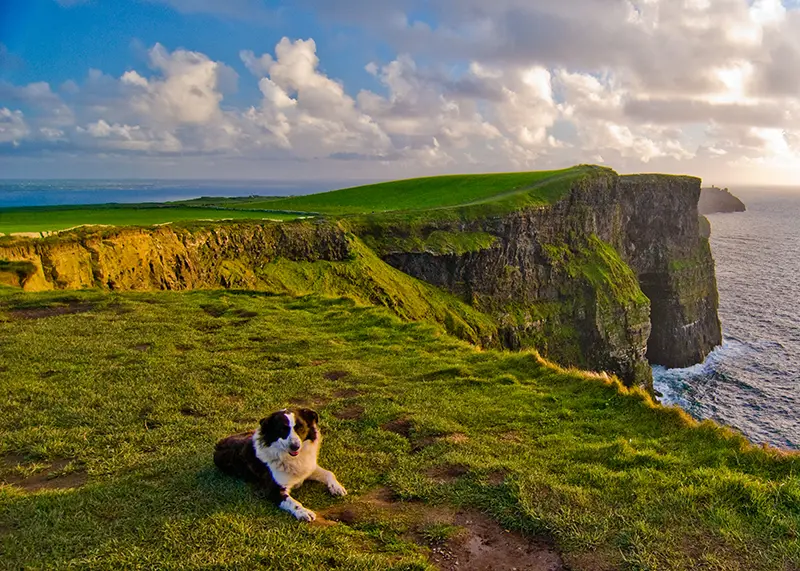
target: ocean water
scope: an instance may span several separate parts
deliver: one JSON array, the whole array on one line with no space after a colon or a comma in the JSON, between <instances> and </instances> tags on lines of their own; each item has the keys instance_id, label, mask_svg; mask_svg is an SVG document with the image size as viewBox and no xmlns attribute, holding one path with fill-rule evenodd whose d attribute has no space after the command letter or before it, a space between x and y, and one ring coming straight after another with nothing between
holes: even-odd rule
<instances>
[{"instance_id":1,"label":"ocean water","mask_svg":"<svg viewBox=\"0 0 800 571\"><path fill-rule=\"evenodd\" d=\"M654 368L655 388L664 395L661 401L666 404L678 404L697 419L711 419L739 430L753 442L770 444L787 449L800 449L800 191L774 190L761 191L731 190L746 203L746 213L716 214L708 217L712 225L711 245L716 267L724 342L701 364L685 369Z\"/></svg>"},{"instance_id":2,"label":"ocean water","mask_svg":"<svg viewBox=\"0 0 800 571\"><path fill-rule=\"evenodd\" d=\"M156 202L182 200L206 196L225 197L234 197L255 195L270 196L283 196L309 194L349 186L343 182L266 181L182 180L0 180L0 207L46 206L81 204Z\"/></svg>"}]
</instances>

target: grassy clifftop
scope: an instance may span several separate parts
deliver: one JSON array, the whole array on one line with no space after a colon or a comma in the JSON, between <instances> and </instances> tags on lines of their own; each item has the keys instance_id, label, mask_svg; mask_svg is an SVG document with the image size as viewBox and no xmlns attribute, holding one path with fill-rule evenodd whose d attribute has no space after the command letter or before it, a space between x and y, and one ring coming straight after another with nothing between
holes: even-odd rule
<instances>
[{"instance_id":1,"label":"grassy clifftop","mask_svg":"<svg viewBox=\"0 0 800 571\"><path fill-rule=\"evenodd\" d=\"M658 407L640 390L627 391L609 380L551 366L532 352L515 353L480 350L445 334L438 326L402 322L383 308L359 307L349 300L272 295L256 292L22 293L0 289L0 330L4 358L0 367L0 483L0 518L0 569L82 569L293 569L428 570L439 554L469 540L469 523L450 516L456 510L480 511L500 523L499 536L550 537L569 570L629 569L790 570L800 566L800 457L750 446L742 437L708 422L699 426L678 410ZM216 439L255 427L262 415L290 404L310 405L320 411L325 437L320 464L334 471L351 493L346 499L331 498L320 484L306 483L294 496L330 522L302 525L257 496L246 485L217 473L210 458ZM515 552L519 569L527 565L524 550Z\"/></svg>"},{"instance_id":2,"label":"grassy clifftop","mask_svg":"<svg viewBox=\"0 0 800 571\"><path fill-rule=\"evenodd\" d=\"M255 199L251 201L219 202L229 207L253 209L261 208L299 212L310 212L332 215L343 215L406 211L416 211L459 207L482 206L508 208L551 204L562 198L569 188L571 182L597 171L609 171L600 167L579 166L561 170L549 171L456 175L408 179L343 189L317 194L280 199Z\"/></svg>"}]
</instances>

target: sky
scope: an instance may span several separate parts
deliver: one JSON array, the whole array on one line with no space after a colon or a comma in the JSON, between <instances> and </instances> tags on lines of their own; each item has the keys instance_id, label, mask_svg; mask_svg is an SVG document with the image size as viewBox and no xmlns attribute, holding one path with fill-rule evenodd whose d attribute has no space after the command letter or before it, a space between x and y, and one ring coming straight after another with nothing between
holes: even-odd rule
<instances>
[{"instance_id":1,"label":"sky","mask_svg":"<svg viewBox=\"0 0 800 571\"><path fill-rule=\"evenodd\" d=\"M0 0L0 178L185 178L367 181L434 174L549 169L584 163L603 164L622 172L661 172L700 175L709 185L800 184L800 0L75 0Z\"/></svg>"}]
</instances>

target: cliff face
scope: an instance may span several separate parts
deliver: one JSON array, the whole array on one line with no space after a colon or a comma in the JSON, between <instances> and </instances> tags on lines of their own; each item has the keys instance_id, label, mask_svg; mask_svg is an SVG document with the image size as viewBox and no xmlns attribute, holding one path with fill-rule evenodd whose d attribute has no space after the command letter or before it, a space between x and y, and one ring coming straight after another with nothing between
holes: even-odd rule
<instances>
[{"instance_id":1,"label":"cliff face","mask_svg":"<svg viewBox=\"0 0 800 571\"><path fill-rule=\"evenodd\" d=\"M732 194L726 189L711 187L711 188L702 188L698 205L699 213L703 215L707 214L720 213L742 212L746 211L745 204L737 197Z\"/></svg>"},{"instance_id":2,"label":"cliff face","mask_svg":"<svg viewBox=\"0 0 800 571\"><path fill-rule=\"evenodd\" d=\"M304 223L288 225L223 224L216 227L192 230L166 226L150 229L128 228L44 239L16 240L0 247L0 259L27 262L30 269L26 274L19 272L5 278L7 283L17 277L18 284L28 290L73 289L96 287L112 290L145 290L154 289L177 290L207 287L254 287L258 284L257 270L274 259L283 258L296 261L343 260L349 255L349 245L342 230L331 224Z\"/></svg>"},{"instance_id":3,"label":"cliff face","mask_svg":"<svg viewBox=\"0 0 800 571\"><path fill-rule=\"evenodd\" d=\"M649 386L652 381L648 361L669 366L686 366L701 361L721 339L714 268L706 235L702 236L697 210L700 180L688 177L647 176L621 177L609 171L575 184L567 197L552 206L526 210L500 217L463 222L429 221L419 224L364 224L359 231L391 266L448 290L498 320L505 345L512 347L534 347L558 363L615 372L627 383ZM424 244L426 236L447 234L495 237L472 251L402 251L412 233Z\"/></svg>"},{"instance_id":4,"label":"cliff face","mask_svg":"<svg viewBox=\"0 0 800 571\"><path fill-rule=\"evenodd\" d=\"M624 237L618 247L623 257L637 274L643 291L651 301L651 318L652 330L648 345L647 356L652 363L672 367L685 367L702 361L713 348L721 343L721 328L717 313L718 301L714 264L708 240L709 231L706 219L698 217L696 206L700 194L699 180L687 177L669 177L653 175L620 177L619 185L623 216Z\"/></svg>"}]
</instances>

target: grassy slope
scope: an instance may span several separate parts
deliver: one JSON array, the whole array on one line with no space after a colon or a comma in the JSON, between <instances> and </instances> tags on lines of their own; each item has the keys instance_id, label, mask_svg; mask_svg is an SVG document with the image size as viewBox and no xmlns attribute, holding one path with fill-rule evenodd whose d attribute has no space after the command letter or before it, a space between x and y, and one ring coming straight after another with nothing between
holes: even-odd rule
<instances>
[{"instance_id":1,"label":"grassy slope","mask_svg":"<svg viewBox=\"0 0 800 571\"><path fill-rule=\"evenodd\" d=\"M580 166L558 171L523 172L443 176L403 180L290 198L263 197L205 198L161 204L155 203L123 205L114 204L0 209L0 234L28 232L51 232L88 224L127 226L160 224L180 221L212 219L257 219L290 220L302 213L319 213L335 215L366 214L395 211L422 211L436 209L458 208L461 214L475 215L513 210L528 206L535 206L553 203L563 196L572 181L594 171L597 167Z\"/></svg>"},{"instance_id":2,"label":"grassy slope","mask_svg":"<svg viewBox=\"0 0 800 571\"><path fill-rule=\"evenodd\" d=\"M277 200L245 202L240 206L250 208L266 208L291 211L304 211L328 214L366 214L374 212L424 210L481 204L524 197L526 204L549 204L560 198L565 190L564 186L550 183L561 179L580 175L587 171L587 167L574 167L558 171L523 172L441 176L401 180Z\"/></svg>"},{"instance_id":3,"label":"grassy slope","mask_svg":"<svg viewBox=\"0 0 800 571\"><path fill-rule=\"evenodd\" d=\"M32 472L58 459L73 459L64 471L87 470L88 484L78 489L29 493L0 485L0 568L131 568L194 569L218 567L288 569L422 569L426 566L425 549L406 541L402 522L386 519L350 525L310 526L297 523L255 497L246 486L217 474L209 461L214 441L221 436L253 427L262 415L296 400L315 402L327 431L321 459L352 492L349 499L334 500L317 484L304 485L295 495L314 510L352 500L383 483L402 498L479 507L512 529L553 535L572 568L795 570L800 563L800 458L751 447L742 438L709 423L696 427L681 412L654 407L644 394L623 392L610 383L547 366L533 354L482 351L449 337L431 325L403 323L383 309L359 307L348 301L310 297L295 298L244 292L19 294L0 289L4 309L87 302L95 305L90 312L26 320L0 309L0 333L4 358L0 371L0 455L15 453L37 462L23 470ZM425 475L429 467L460 464L467 472L444 484ZM410 440L380 427L397 417L411 420ZM362 417L339 419L335 414L356 405L364 408ZM19 470L0 463L0 478ZM412 454L412 443L428 444Z\"/></svg>"},{"instance_id":4,"label":"grassy slope","mask_svg":"<svg viewBox=\"0 0 800 571\"><path fill-rule=\"evenodd\" d=\"M278 259L257 269L256 274L260 281L258 290L295 295L319 294L335 297L346 297L361 303L386 307L403 319L413 321L424 321L442 324L448 332L476 344L487 346L497 345L497 324L489 317L445 291L408 275L386 264L357 238L351 236L351 259L345 262L329 262L323 261L307 262Z\"/></svg>"},{"instance_id":5,"label":"grassy slope","mask_svg":"<svg viewBox=\"0 0 800 571\"><path fill-rule=\"evenodd\" d=\"M7 234L23 232L46 232L62 230L86 224L128 226L143 226L190 220L257 219L289 220L297 218L297 215L247 210L223 210L215 208L203 208L132 205L119 206L99 205L101 206L44 207L0 209L0 234Z\"/></svg>"}]
</instances>

